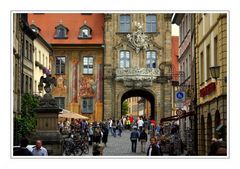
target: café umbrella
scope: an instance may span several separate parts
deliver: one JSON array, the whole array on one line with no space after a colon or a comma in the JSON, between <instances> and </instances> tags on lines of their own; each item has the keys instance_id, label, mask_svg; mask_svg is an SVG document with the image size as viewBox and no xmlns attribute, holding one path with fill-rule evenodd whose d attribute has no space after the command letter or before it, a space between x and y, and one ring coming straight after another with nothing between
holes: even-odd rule
<instances>
[{"instance_id":1,"label":"caf\u00e9 umbrella","mask_svg":"<svg viewBox=\"0 0 240 169\"><path fill-rule=\"evenodd\" d=\"M77 119L88 120L89 118L85 116L81 115L77 113L75 113L65 109L64 108L62 112L60 112L59 117L62 118L69 118L72 119L70 118Z\"/></svg>"}]
</instances>

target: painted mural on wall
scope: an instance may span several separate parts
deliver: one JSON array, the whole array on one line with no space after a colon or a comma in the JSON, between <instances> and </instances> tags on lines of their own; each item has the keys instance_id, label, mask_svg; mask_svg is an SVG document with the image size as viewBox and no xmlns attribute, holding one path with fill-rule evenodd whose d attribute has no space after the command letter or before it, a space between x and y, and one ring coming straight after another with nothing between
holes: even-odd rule
<instances>
[{"instance_id":1,"label":"painted mural on wall","mask_svg":"<svg viewBox=\"0 0 240 169\"><path fill-rule=\"evenodd\" d=\"M57 81L57 86L55 87L54 88L52 92L53 95L56 96L66 96L67 94L67 87L65 83L65 78L61 75L60 75L56 77Z\"/></svg>"},{"instance_id":2,"label":"painted mural on wall","mask_svg":"<svg viewBox=\"0 0 240 169\"><path fill-rule=\"evenodd\" d=\"M84 76L80 78L80 91L79 96L82 97L94 97L96 92L96 82L95 82L93 77L84 77Z\"/></svg>"}]
</instances>

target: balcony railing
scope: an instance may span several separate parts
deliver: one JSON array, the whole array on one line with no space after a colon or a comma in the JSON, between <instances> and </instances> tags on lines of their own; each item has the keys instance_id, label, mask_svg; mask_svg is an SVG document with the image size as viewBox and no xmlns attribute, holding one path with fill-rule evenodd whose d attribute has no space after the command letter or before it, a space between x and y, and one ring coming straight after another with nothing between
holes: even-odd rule
<instances>
[{"instance_id":1,"label":"balcony railing","mask_svg":"<svg viewBox=\"0 0 240 169\"><path fill-rule=\"evenodd\" d=\"M140 87L147 86L151 86L153 81L157 79L157 76L160 76L160 69L156 68L120 68L116 69L116 80L119 81L123 81L125 86L135 86Z\"/></svg>"}]
</instances>

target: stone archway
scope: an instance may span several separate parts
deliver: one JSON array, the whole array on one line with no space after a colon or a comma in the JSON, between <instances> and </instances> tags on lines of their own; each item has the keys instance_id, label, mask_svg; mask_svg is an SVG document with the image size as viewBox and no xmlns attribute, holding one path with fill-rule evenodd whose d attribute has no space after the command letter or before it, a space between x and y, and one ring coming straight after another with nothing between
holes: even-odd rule
<instances>
[{"instance_id":1,"label":"stone archway","mask_svg":"<svg viewBox=\"0 0 240 169\"><path fill-rule=\"evenodd\" d=\"M157 108L156 107L156 98L154 94L150 91L145 89L132 89L128 90L122 93L119 97L120 100L119 101L120 104L118 106L121 113L122 108L122 104L124 101L125 100L131 97L142 97L149 101L151 106L150 105L151 113L150 112L151 116L150 118L153 119L157 119L157 114L155 113Z\"/></svg>"}]
</instances>

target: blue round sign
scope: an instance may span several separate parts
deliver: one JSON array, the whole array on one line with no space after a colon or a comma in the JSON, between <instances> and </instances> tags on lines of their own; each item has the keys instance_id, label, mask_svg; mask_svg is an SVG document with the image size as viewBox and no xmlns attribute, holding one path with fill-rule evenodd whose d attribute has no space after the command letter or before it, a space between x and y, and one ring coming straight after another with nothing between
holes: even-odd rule
<instances>
[{"instance_id":1,"label":"blue round sign","mask_svg":"<svg viewBox=\"0 0 240 169\"><path fill-rule=\"evenodd\" d=\"M176 98L180 100L184 99L185 95L185 93L180 91L176 93Z\"/></svg>"}]
</instances>

